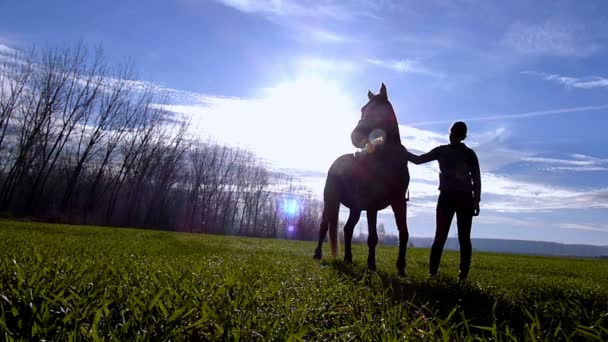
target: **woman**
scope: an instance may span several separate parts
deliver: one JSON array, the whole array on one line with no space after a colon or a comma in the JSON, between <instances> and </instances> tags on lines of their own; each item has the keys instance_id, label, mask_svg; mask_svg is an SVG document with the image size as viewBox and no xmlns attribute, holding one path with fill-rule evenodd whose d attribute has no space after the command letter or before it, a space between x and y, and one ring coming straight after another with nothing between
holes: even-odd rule
<instances>
[{"instance_id":1,"label":"woman","mask_svg":"<svg viewBox=\"0 0 608 342\"><path fill-rule=\"evenodd\" d=\"M407 152L408 160L418 165L424 163L435 160L439 163L440 173L439 196L436 211L436 231L430 257L430 276L435 276L438 272L441 256L454 214L456 214L460 249L460 267L459 280L465 280L469 273L472 250L470 236L473 216L479 215L479 207L481 188L480 171L478 159L474 151L461 142L467 137L467 125L460 121L452 125L450 131L450 144L438 146L429 152L419 156Z\"/></svg>"}]
</instances>

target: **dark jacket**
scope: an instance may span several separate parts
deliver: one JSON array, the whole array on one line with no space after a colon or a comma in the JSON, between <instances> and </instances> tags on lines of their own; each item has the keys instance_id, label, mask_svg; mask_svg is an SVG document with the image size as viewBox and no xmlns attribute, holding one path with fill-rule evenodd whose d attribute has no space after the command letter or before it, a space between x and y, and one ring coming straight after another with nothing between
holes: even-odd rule
<instances>
[{"instance_id":1,"label":"dark jacket","mask_svg":"<svg viewBox=\"0 0 608 342\"><path fill-rule=\"evenodd\" d=\"M443 192L472 192L475 201L480 201L481 185L479 162L475 152L463 143L440 145L427 153L417 156L408 152L408 160L416 164L420 164L435 160L438 161L440 170L439 179L439 190Z\"/></svg>"}]
</instances>

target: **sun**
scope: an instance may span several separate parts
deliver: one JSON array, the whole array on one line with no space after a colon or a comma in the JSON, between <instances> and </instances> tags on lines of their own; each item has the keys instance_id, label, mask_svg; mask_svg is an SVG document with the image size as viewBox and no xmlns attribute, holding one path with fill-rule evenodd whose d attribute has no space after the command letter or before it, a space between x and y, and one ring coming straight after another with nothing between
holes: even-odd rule
<instances>
[{"instance_id":1,"label":"sun","mask_svg":"<svg viewBox=\"0 0 608 342\"><path fill-rule=\"evenodd\" d=\"M292 80L265 89L262 102L263 113L261 117L261 121L274 127L271 131L274 137L272 146L267 146L269 153L273 155L276 162L295 168L303 168L321 170L329 168L331 162L341 154L353 152L355 148L350 145L350 133L357 123L360 115L360 107L347 94L343 87L339 82L325 78L319 75L303 75Z\"/></svg>"},{"instance_id":2,"label":"sun","mask_svg":"<svg viewBox=\"0 0 608 342\"><path fill-rule=\"evenodd\" d=\"M351 145L350 134L360 118L360 109L364 101L354 101L349 95L344 84L321 73L302 72L294 77L283 79L272 86L263 88L251 98L208 98L203 105L176 105L168 106L174 111L191 116L195 134L208 136L214 141L245 148L266 162L271 167L325 172L336 158L343 154L355 152L356 148ZM361 100L367 100L364 93Z\"/></svg>"}]
</instances>

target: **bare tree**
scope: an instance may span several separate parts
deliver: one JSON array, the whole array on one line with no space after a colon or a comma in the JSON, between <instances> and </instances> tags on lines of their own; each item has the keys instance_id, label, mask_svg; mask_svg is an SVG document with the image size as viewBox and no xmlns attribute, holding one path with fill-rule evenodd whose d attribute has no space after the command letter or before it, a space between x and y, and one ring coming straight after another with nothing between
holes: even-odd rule
<instances>
[{"instance_id":1,"label":"bare tree","mask_svg":"<svg viewBox=\"0 0 608 342\"><path fill-rule=\"evenodd\" d=\"M19 215L33 215L44 218L44 213L55 212L64 220L167 229L184 225L184 230L279 237L285 234L286 219L282 212L283 195L287 191L299 196L300 207L295 221L289 221L298 226L298 238L309 238L320 217L317 201L301 187L292 186L289 177L272 171L250 152L225 146L188 135L188 123L174 117L163 109L164 100L154 87L135 81L129 67L122 67L110 76L100 48L92 55L81 42L70 49L50 49L2 62L0 68L0 211L9 209Z\"/></svg>"},{"instance_id":2,"label":"bare tree","mask_svg":"<svg viewBox=\"0 0 608 342\"><path fill-rule=\"evenodd\" d=\"M122 142L121 149L121 160L120 165L111 182L110 189L110 195L106 211L106 222L111 223L118 199L122 191L128 205L132 206L132 196L134 189L138 189L143 181L145 176L145 172L144 168L149 162L145 160L151 148L153 151L157 145L154 140L158 137L157 131L161 123L162 110L153 108L152 104L154 99L153 94L151 89L146 89L140 97L134 112L133 129L125 137ZM127 189L123 189L126 179L133 180L136 184L130 184Z\"/></svg>"},{"instance_id":3,"label":"bare tree","mask_svg":"<svg viewBox=\"0 0 608 342\"><path fill-rule=\"evenodd\" d=\"M153 226L157 222L161 221L162 215L161 213L168 199L168 193L178 180L175 176L178 167L187 148L182 145L186 142L184 137L188 127L188 122L182 122L173 137L167 144L157 151L158 161L154 174L153 179L151 200L148 206L145 221L146 226Z\"/></svg>"},{"instance_id":4,"label":"bare tree","mask_svg":"<svg viewBox=\"0 0 608 342\"><path fill-rule=\"evenodd\" d=\"M75 159L75 164L67 179L67 184L61 202L61 210L65 212L68 208L68 204L74 191L79 178L86 164L95 154L101 150L99 146L108 136L113 129L117 129L120 136L124 132L124 128L117 124L117 118L126 108L130 99L131 91L127 78L129 74L127 68L119 72L120 79L116 80L105 78L99 78L96 83L95 94L99 94L101 87L103 91L99 96L98 105L95 112L89 112L80 118L79 122L80 128L76 144ZM102 163L104 168L107 162L105 159ZM112 151L114 147L112 147L106 151ZM89 78L87 78L87 86L89 82ZM114 140L108 143L113 144Z\"/></svg>"},{"instance_id":5,"label":"bare tree","mask_svg":"<svg viewBox=\"0 0 608 342\"><path fill-rule=\"evenodd\" d=\"M17 121L20 127L17 136L16 157L8 173L5 181L0 191L2 207L6 207L12 200L16 187L24 184L24 178L34 172L33 183L28 181L31 189L39 183L41 174L47 169L50 160L56 152L64 137L62 134L63 130L57 128L58 119L55 115L64 108L65 102L64 95L69 90L70 70L78 67L80 57L71 58L70 52L54 50L48 50L42 54L40 66L36 68L27 86L28 90L25 94L25 100L22 106L22 110L17 117Z\"/></svg>"},{"instance_id":6,"label":"bare tree","mask_svg":"<svg viewBox=\"0 0 608 342\"><path fill-rule=\"evenodd\" d=\"M44 153L39 166L33 176L34 182L30 188L29 195L26 201L26 208L31 208L35 198L44 188L75 128L80 124L86 124L90 117L94 115L95 104L102 84L103 76L101 51L97 52L89 66L87 62L88 54L86 48L80 43L74 50L67 50L60 52L56 52L59 56L58 72L63 74L57 85L64 89L59 93L61 106L58 113L51 113L52 118L49 122L49 126L45 131L45 137L52 137L49 145L43 148Z\"/></svg>"},{"instance_id":7,"label":"bare tree","mask_svg":"<svg viewBox=\"0 0 608 342\"><path fill-rule=\"evenodd\" d=\"M33 71L32 59L23 59L23 56L17 52L11 55L2 59L0 66L0 153L3 153L4 143L8 127L11 125L11 120L16 113L20 105L23 100L24 92L31 76Z\"/></svg>"}]
</instances>

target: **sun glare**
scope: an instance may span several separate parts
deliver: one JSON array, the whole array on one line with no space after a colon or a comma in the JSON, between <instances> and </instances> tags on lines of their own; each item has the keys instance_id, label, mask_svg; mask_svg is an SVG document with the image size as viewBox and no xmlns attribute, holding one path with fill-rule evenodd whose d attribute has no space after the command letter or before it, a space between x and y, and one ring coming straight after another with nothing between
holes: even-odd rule
<instances>
[{"instance_id":1,"label":"sun glare","mask_svg":"<svg viewBox=\"0 0 608 342\"><path fill-rule=\"evenodd\" d=\"M350 144L350 132L355 126L360 115L358 107L346 94L337 82L327 80L317 76L306 76L265 90L262 105L264 112L261 117L264 123L273 127L271 134L278 139L271 139L270 144L265 148L273 160L290 167L311 169L318 170L327 169L332 161L341 154L354 151Z\"/></svg>"},{"instance_id":2,"label":"sun glare","mask_svg":"<svg viewBox=\"0 0 608 342\"><path fill-rule=\"evenodd\" d=\"M254 99L212 98L203 106L198 105L168 106L172 110L189 115L192 119L195 132L231 146L241 146L250 150L273 166L281 168L326 171L339 155L355 152L355 148L350 144L350 134L360 116L360 108L366 98L364 93L359 101L353 101L338 81L328 79L318 74L302 73L302 75L263 89Z\"/></svg>"}]
</instances>

